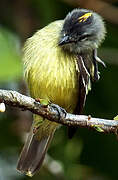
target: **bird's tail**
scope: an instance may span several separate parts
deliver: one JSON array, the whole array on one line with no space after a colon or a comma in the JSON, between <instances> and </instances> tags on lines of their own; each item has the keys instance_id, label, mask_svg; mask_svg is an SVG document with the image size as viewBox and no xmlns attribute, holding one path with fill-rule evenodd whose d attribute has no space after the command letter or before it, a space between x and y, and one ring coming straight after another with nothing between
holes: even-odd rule
<instances>
[{"instance_id":1,"label":"bird's tail","mask_svg":"<svg viewBox=\"0 0 118 180\"><path fill-rule=\"evenodd\" d=\"M53 136L55 129L52 129L51 133L47 135L43 135L41 138L37 138L35 134L34 135L32 128L30 132L26 142L21 153L18 163L17 168L19 171L29 176L33 176L37 171L39 171L43 161L48 148ZM40 132L40 127L39 130Z\"/></svg>"}]
</instances>

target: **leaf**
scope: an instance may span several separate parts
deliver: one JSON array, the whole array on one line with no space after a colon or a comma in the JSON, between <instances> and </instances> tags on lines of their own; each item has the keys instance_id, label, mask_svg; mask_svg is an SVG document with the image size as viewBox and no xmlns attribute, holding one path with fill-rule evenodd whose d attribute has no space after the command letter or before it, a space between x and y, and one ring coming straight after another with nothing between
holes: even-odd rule
<instances>
[{"instance_id":1,"label":"leaf","mask_svg":"<svg viewBox=\"0 0 118 180\"><path fill-rule=\"evenodd\" d=\"M118 115L113 118L114 120L118 120Z\"/></svg>"},{"instance_id":2,"label":"leaf","mask_svg":"<svg viewBox=\"0 0 118 180\"><path fill-rule=\"evenodd\" d=\"M9 31L5 29L0 27L0 82L14 80L19 79L22 75L22 70L20 52L20 42L17 36Z\"/></svg>"},{"instance_id":3,"label":"leaf","mask_svg":"<svg viewBox=\"0 0 118 180\"><path fill-rule=\"evenodd\" d=\"M47 107L50 103L50 101L46 99L40 99L40 104Z\"/></svg>"},{"instance_id":4,"label":"leaf","mask_svg":"<svg viewBox=\"0 0 118 180\"><path fill-rule=\"evenodd\" d=\"M94 126L97 131L100 132L104 132L104 131L101 127L101 125L96 125Z\"/></svg>"}]
</instances>

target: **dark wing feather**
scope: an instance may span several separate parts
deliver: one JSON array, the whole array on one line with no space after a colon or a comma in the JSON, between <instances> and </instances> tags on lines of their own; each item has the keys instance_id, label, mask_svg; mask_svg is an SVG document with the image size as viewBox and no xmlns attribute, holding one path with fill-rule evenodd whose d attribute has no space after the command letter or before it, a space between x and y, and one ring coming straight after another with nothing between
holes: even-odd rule
<instances>
[{"instance_id":1,"label":"dark wing feather","mask_svg":"<svg viewBox=\"0 0 118 180\"><path fill-rule=\"evenodd\" d=\"M94 50L87 54L83 53L82 55L82 53L77 55L77 62L78 68L80 72L80 75L78 76L79 86L79 95L78 102L75 112L76 114L80 114L84 111L83 110L85 104L86 96L90 87L91 83L91 81L95 82L95 81L99 80L100 76L99 75L98 66L97 62L103 63L101 64L105 66L104 62L97 57L97 49L94 49Z\"/></svg>"},{"instance_id":2,"label":"dark wing feather","mask_svg":"<svg viewBox=\"0 0 118 180\"><path fill-rule=\"evenodd\" d=\"M74 113L77 114L82 114L86 99L86 95L87 95L90 84L90 80L95 81L99 80L99 75L97 62L99 62L103 64L104 66L104 64L97 56L97 49L94 49L94 50L87 54L83 53L77 55L76 58L76 62L79 70L78 74L79 88L79 92L78 103ZM69 127L68 134L69 138L72 138L77 128L73 127Z\"/></svg>"},{"instance_id":3,"label":"dark wing feather","mask_svg":"<svg viewBox=\"0 0 118 180\"><path fill-rule=\"evenodd\" d=\"M95 50L97 49L93 50L93 59L94 71L94 75L93 80L95 81L99 80L100 77L99 74L97 60L97 50Z\"/></svg>"},{"instance_id":4,"label":"dark wing feather","mask_svg":"<svg viewBox=\"0 0 118 180\"><path fill-rule=\"evenodd\" d=\"M86 95L88 90L88 86L90 79L90 75L85 65L83 57L80 55L78 55L77 58L77 63L80 73L79 75L78 73L79 87L79 93L78 104L76 108L75 113L80 114L82 113L84 105L85 105Z\"/></svg>"},{"instance_id":5,"label":"dark wing feather","mask_svg":"<svg viewBox=\"0 0 118 180\"><path fill-rule=\"evenodd\" d=\"M86 94L87 94L88 87L90 76L90 75L84 63L83 59L81 55L77 55L76 60L77 60L76 62L79 70L78 74L79 86L79 94L78 103L74 113L76 114L80 114L82 113L86 98ZM75 133L77 129L78 128L73 127L69 127L68 132L68 137L71 138L72 138Z\"/></svg>"}]
</instances>

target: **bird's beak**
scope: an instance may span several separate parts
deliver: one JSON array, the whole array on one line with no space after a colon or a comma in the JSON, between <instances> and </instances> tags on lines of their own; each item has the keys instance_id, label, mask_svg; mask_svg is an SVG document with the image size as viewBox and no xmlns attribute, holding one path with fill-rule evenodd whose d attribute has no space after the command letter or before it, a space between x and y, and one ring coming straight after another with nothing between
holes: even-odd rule
<instances>
[{"instance_id":1,"label":"bird's beak","mask_svg":"<svg viewBox=\"0 0 118 180\"><path fill-rule=\"evenodd\" d=\"M58 44L60 46L64 45L65 44L71 43L70 37L69 36L65 36L61 38Z\"/></svg>"}]
</instances>

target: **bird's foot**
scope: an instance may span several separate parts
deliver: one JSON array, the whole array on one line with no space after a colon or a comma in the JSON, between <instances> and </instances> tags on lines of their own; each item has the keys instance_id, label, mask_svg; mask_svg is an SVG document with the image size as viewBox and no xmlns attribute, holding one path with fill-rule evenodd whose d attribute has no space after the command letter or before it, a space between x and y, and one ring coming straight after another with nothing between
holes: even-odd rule
<instances>
[{"instance_id":1,"label":"bird's foot","mask_svg":"<svg viewBox=\"0 0 118 180\"><path fill-rule=\"evenodd\" d=\"M62 119L64 116L65 118L67 113L65 109L56 104L51 104L52 107L57 110L59 117L59 119Z\"/></svg>"}]
</instances>

